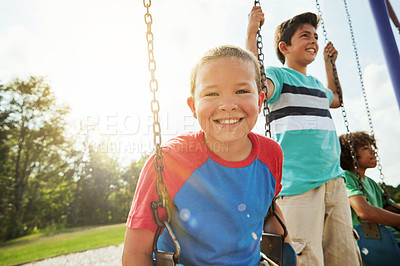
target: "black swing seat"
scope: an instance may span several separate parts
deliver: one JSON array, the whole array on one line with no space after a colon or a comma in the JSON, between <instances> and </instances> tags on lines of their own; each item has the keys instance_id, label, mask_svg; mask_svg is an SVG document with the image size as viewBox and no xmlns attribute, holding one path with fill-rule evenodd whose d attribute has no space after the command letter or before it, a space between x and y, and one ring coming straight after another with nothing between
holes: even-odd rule
<instances>
[{"instance_id":1,"label":"black swing seat","mask_svg":"<svg viewBox=\"0 0 400 266\"><path fill-rule=\"evenodd\" d=\"M367 266L379 265L392 266L400 265L400 248L394 237L392 233L388 228L383 225L365 222L363 222L355 226L355 230L356 230L359 236L358 244L360 251L363 263Z\"/></svg>"},{"instance_id":2,"label":"black swing seat","mask_svg":"<svg viewBox=\"0 0 400 266\"><path fill-rule=\"evenodd\" d=\"M267 233L263 232L260 247L262 253L278 265L283 266L296 266L296 257L297 259L296 253L292 246L288 243L282 241L282 235Z\"/></svg>"},{"instance_id":3,"label":"black swing seat","mask_svg":"<svg viewBox=\"0 0 400 266\"><path fill-rule=\"evenodd\" d=\"M275 208L276 198L274 198L270 206L267 214L264 220L264 229L262 235L260 246L261 253L271 260L276 264L280 266L296 266L297 262L297 256L296 252L292 246L284 241L288 233L286 226L283 221L279 216ZM282 228L284 234L265 232L266 225L271 222L271 219L276 219Z\"/></svg>"}]
</instances>

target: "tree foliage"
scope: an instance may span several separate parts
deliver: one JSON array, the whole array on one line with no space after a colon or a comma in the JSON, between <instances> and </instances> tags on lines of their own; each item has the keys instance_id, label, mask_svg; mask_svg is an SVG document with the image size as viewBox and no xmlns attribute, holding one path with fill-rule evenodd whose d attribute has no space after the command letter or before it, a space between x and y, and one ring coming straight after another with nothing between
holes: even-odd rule
<instances>
[{"instance_id":1,"label":"tree foliage","mask_svg":"<svg viewBox=\"0 0 400 266\"><path fill-rule=\"evenodd\" d=\"M115 223L124 221L128 212L140 170L135 163L126 170L120 168L116 159L103 152L98 151L92 147L87 139L85 143L81 143L72 136L68 136L66 118L69 111L68 107L57 104L55 96L49 85L42 77L32 77L26 81L17 79L8 84L0 84L0 240L14 238L28 233L33 230L54 226L64 227L69 226ZM72 148L77 146L84 147L80 149Z\"/></svg>"},{"instance_id":2,"label":"tree foliage","mask_svg":"<svg viewBox=\"0 0 400 266\"><path fill-rule=\"evenodd\" d=\"M400 185L399 185L396 187L394 187L390 185L386 185L386 189L388 194L389 194L389 197L397 203L400 203Z\"/></svg>"}]
</instances>

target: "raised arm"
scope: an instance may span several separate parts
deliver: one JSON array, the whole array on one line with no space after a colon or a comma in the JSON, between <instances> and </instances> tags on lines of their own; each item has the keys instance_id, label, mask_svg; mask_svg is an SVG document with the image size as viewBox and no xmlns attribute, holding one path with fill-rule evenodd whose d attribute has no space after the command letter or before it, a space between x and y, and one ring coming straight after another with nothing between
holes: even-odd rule
<instances>
[{"instance_id":1,"label":"raised arm","mask_svg":"<svg viewBox=\"0 0 400 266\"><path fill-rule=\"evenodd\" d=\"M352 207L359 217L369 222L378 223L383 225L396 227L400 227L400 214L395 213L381 208L370 205L367 201L363 195L357 195L349 197L351 207Z\"/></svg>"},{"instance_id":2,"label":"raised arm","mask_svg":"<svg viewBox=\"0 0 400 266\"><path fill-rule=\"evenodd\" d=\"M247 38L246 39L246 48L253 53L256 57L258 56L257 39L257 33L260 26L264 24L264 14L260 6L254 6L248 16Z\"/></svg>"},{"instance_id":3,"label":"raised arm","mask_svg":"<svg viewBox=\"0 0 400 266\"><path fill-rule=\"evenodd\" d=\"M125 237L123 254L122 257L122 265L127 266L135 265L146 266L153 266L152 255L153 252L152 247L154 237L154 233L147 229L133 229L127 228Z\"/></svg>"},{"instance_id":4,"label":"raised arm","mask_svg":"<svg viewBox=\"0 0 400 266\"><path fill-rule=\"evenodd\" d=\"M247 30L246 45L246 49L253 53L258 59L257 35L258 30L258 28L264 24L264 14L260 6L254 6L248 16L248 25ZM268 99L272 96L274 89L274 85L271 80L267 79L265 85L267 86L268 92L268 96L267 94Z\"/></svg>"},{"instance_id":5,"label":"raised arm","mask_svg":"<svg viewBox=\"0 0 400 266\"><path fill-rule=\"evenodd\" d=\"M336 85L335 78L333 70L331 63L331 59L332 57L332 62L336 69L336 65L335 63L338 55L338 51L335 48L331 42L329 42L324 49L324 56L325 66L327 78L327 86L333 93L333 100L330 106L332 108L336 108L340 107L340 105L339 94L342 97L342 90L339 79L338 77L338 84ZM339 89L339 93L338 93L337 89L337 85Z\"/></svg>"}]
</instances>

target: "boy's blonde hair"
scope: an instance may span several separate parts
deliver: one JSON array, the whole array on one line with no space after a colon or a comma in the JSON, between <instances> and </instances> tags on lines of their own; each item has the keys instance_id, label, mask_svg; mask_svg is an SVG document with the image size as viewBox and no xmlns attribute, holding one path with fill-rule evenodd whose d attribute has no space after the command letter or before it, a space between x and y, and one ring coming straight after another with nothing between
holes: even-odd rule
<instances>
[{"instance_id":1,"label":"boy's blonde hair","mask_svg":"<svg viewBox=\"0 0 400 266\"><path fill-rule=\"evenodd\" d=\"M211 49L207 51L193 68L191 74L191 96L194 97L195 93L196 85L197 87L196 81L199 68L206 63L213 60L227 58L239 60L253 64L255 73L255 79L258 91L260 94L261 90L260 65L258 59L250 52L239 47L230 45L225 45L223 46L219 46Z\"/></svg>"}]
</instances>

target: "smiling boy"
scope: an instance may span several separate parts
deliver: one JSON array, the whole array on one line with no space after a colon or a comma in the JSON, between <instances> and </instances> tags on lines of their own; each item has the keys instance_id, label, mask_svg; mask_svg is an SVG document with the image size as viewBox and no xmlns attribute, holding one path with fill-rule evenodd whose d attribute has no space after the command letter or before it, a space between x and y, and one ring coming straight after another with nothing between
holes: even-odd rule
<instances>
[{"instance_id":1,"label":"smiling boy","mask_svg":"<svg viewBox=\"0 0 400 266\"><path fill-rule=\"evenodd\" d=\"M273 199L281 190L282 151L277 142L251 132L257 120L264 97L260 87L259 64L254 55L237 47L231 46L220 46L207 52L193 69L191 79L191 97L188 98L187 103L199 123L202 130L177 137L169 141L163 148L164 165L163 178L169 197L173 203L171 225L180 243L181 251L179 262L185 265L258 265L260 258L260 238L263 230L264 218ZM152 265L152 245L157 226L150 207L151 201L158 201L156 186L157 173L154 167L154 155L149 158L142 171L127 222L127 228L123 256L123 265ZM157 245L160 250L174 252L175 248L165 229L158 241ZM276 210L281 214L278 205ZM285 241L290 241L288 236Z\"/></svg>"},{"instance_id":2,"label":"smiling boy","mask_svg":"<svg viewBox=\"0 0 400 266\"><path fill-rule=\"evenodd\" d=\"M327 80L327 88L317 79L307 73L307 66L314 61L319 50L317 28L320 20L315 14L307 12L296 16L278 26L275 36L275 47L278 58L285 67L267 67L266 72L267 96L271 111L270 117L272 138L281 145L285 159L283 166L282 190L277 200L285 217L292 240L300 262L304 265L360 265L360 257L352 229L350 211L344 181L344 173L340 166L340 146L329 108L340 107L339 96L342 90L338 79L335 83L330 57L334 65L338 54L330 41L324 49L324 57ZM256 38L258 27L264 23L264 15L260 6L253 8L250 14L247 35L247 48L256 55L258 54Z\"/></svg>"}]
</instances>

